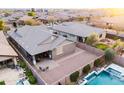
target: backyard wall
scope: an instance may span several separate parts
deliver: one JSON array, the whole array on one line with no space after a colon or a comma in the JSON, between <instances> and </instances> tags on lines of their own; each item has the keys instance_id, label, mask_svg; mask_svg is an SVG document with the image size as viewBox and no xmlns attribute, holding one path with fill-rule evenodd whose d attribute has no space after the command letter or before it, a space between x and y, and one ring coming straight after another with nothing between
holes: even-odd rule
<instances>
[{"instance_id":1,"label":"backyard wall","mask_svg":"<svg viewBox=\"0 0 124 93\"><path fill-rule=\"evenodd\" d=\"M116 64L124 67L124 57L118 56L119 55L115 56L114 61L113 59L113 63L117 63Z\"/></svg>"},{"instance_id":2,"label":"backyard wall","mask_svg":"<svg viewBox=\"0 0 124 93\"><path fill-rule=\"evenodd\" d=\"M88 51L99 56L103 56L104 54L105 53L101 50L96 48L83 43L77 43L76 46L80 48Z\"/></svg>"}]
</instances>

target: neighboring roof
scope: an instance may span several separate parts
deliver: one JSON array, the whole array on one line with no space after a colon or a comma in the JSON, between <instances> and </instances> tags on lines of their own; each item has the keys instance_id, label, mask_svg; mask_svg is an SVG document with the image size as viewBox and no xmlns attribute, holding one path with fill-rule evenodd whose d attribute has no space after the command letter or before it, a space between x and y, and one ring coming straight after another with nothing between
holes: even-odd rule
<instances>
[{"instance_id":1,"label":"neighboring roof","mask_svg":"<svg viewBox=\"0 0 124 93\"><path fill-rule=\"evenodd\" d=\"M50 28L57 31L60 31L75 35L83 37L87 37L93 33L94 32L98 33L96 34L101 34L105 32L104 29L94 27L87 25L83 23L75 22L64 22L64 23L57 25L56 25Z\"/></svg>"},{"instance_id":2,"label":"neighboring roof","mask_svg":"<svg viewBox=\"0 0 124 93\"><path fill-rule=\"evenodd\" d=\"M65 38L61 36L56 36L50 33L48 33L48 31L47 26L43 25L39 26L25 26L17 29L19 30L17 32L13 31L8 32L9 35L21 46L26 50L29 54L34 55L47 51L51 50L55 48L60 44L65 41Z\"/></svg>"},{"instance_id":3,"label":"neighboring roof","mask_svg":"<svg viewBox=\"0 0 124 93\"><path fill-rule=\"evenodd\" d=\"M1 55L4 56L17 56L17 54L9 44L8 41L7 41L5 36L1 30L0 33L0 57Z\"/></svg>"},{"instance_id":4,"label":"neighboring roof","mask_svg":"<svg viewBox=\"0 0 124 93\"><path fill-rule=\"evenodd\" d=\"M21 20L23 21L24 20L29 20L33 18L33 17L26 15L23 16L18 19Z\"/></svg>"},{"instance_id":5,"label":"neighboring roof","mask_svg":"<svg viewBox=\"0 0 124 93\"><path fill-rule=\"evenodd\" d=\"M6 57L0 56L0 62L10 59L12 59L12 57Z\"/></svg>"}]
</instances>

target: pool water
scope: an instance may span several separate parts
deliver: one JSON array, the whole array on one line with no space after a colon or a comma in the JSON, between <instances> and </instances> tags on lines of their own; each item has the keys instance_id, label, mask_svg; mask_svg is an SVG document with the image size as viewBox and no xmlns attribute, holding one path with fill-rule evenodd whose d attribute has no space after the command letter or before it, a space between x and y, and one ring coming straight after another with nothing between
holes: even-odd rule
<instances>
[{"instance_id":1,"label":"pool water","mask_svg":"<svg viewBox=\"0 0 124 93\"><path fill-rule=\"evenodd\" d=\"M92 80L89 79L87 84L85 85L124 85L124 81L121 80L117 77L112 75L112 76L107 72L106 71L102 71L99 75L92 74L95 75L92 77L95 77L90 79Z\"/></svg>"}]
</instances>

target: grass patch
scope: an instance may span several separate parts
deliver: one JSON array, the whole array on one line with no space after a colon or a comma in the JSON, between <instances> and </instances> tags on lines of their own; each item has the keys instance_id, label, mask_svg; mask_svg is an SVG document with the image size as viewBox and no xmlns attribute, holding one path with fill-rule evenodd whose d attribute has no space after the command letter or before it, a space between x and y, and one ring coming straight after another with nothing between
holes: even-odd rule
<instances>
[{"instance_id":1,"label":"grass patch","mask_svg":"<svg viewBox=\"0 0 124 93\"><path fill-rule=\"evenodd\" d=\"M109 46L105 44L101 43L97 44L96 43L95 47L102 50L107 50L105 49L109 48Z\"/></svg>"}]
</instances>

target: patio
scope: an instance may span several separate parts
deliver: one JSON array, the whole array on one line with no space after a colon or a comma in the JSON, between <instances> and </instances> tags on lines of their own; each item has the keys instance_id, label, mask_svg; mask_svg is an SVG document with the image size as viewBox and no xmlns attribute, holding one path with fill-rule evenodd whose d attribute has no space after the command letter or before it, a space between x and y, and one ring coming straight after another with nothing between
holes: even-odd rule
<instances>
[{"instance_id":1,"label":"patio","mask_svg":"<svg viewBox=\"0 0 124 93\"><path fill-rule=\"evenodd\" d=\"M18 71L16 69L4 68L2 69L0 69L0 81L4 80L7 86L8 85L16 85L16 81L19 80L19 74L22 73L22 70Z\"/></svg>"},{"instance_id":2,"label":"patio","mask_svg":"<svg viewBox=\"0 0 124 93\"><path fill-rule=\"evenodd\" d=\"M39 67L46 68L44 67L49 67L49 70L51 70L57 67L59 64L57 63L53 60L47 59L42 60L41 62L37 62L36 66L39 70Z\"/></svg>"},{"instance_id":3,"label":"patio","mask_svg":"<svg viewBox=\"0 0 124 93\"><path fill-rule=\"evenodd\" d=\"M65 57L59 58L61 59L47 61L47 60L43 62L38 63L36 66L37 67L42 65L43 66L48 66L49 64L49 69L45 71L40 71L42 70L38 69L37 70L39 74L47 84L55 84L61 80L65 79L67 77L72 73L83 68L84 66L93 62L95 62L93 61L100 57L100 56L97 55L89 52L85 50L78 48L76 48L76 50L73 54L64 56Z\"/></svg>"}]
</instances>

